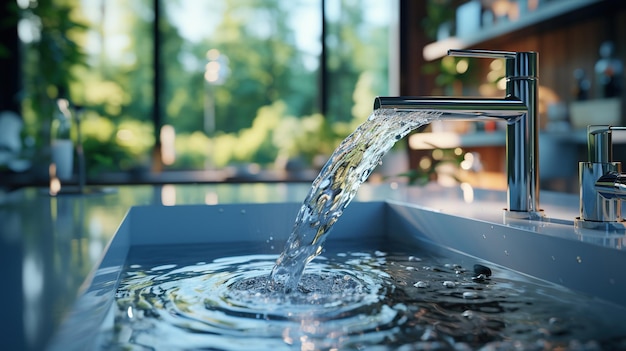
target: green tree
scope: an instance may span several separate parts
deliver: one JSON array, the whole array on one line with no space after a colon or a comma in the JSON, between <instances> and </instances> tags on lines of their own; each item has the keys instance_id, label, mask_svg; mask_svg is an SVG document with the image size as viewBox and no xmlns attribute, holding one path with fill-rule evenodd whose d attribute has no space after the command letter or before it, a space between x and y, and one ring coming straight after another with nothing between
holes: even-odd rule
<instances>
[{"instance_id":1,"label":"green tree","mask_svg":"<svg viewBox=\"0 0 626 351\"><path fill-rule=\"evenodd\" d=\"M30 29L31 39L25 45L23 63L23 113L27 128L27 133L34 136L40 150L49 143L49 128L54 108L54 100L60 97L68 98L70 84L77 79L72 68L84 65L86 56L75 40L75 36L86 29L86 25L76 19L73 13L77 6L79 0L41 0L22 10L19 14Z\"/></svg>"},{"instance_id":2,"label":"green tree","mask_svg":"<svg viewBox=\"0 0 626 351\"><path fill-rule=\"evenodd\" d=\"M284 19L288 18L290 10L297 2L275 0L257 1L248 1L226 2L222 18L213 36L204 43L205 48L215 48L228 57L231 74L222 86L215 88L216 116L218 128L225 132L234 132L251 126L257 110L263 106L269 105L279 100L286 101L289 114L298 115L311 114L315 101L315 92L309 88L315 85L316 79L315 72L307 72L302 62L302 53L297 49L292 30Z\"/></svg>"},{"instance_id":3,"label":"green tree","mask_svg":"<svg viewBox=\"0 0 626 351\"><path fill-rule=\"evenodd\" d=\"M328 37L326 41L328 56L328 85L327 89L328 105L328 118L334 122L349 122L356 117L361 119L365 116L355 116L353 111L354 95L358 83L364 73L368 75L369 84L368 89L375 95L381 95L387 93L388 48L387 44L388 32L385 26L368 24L365 18L362 3L358 1L340 0L338 17L328 19L327 24Z\"/></svg>"}]
</instances>

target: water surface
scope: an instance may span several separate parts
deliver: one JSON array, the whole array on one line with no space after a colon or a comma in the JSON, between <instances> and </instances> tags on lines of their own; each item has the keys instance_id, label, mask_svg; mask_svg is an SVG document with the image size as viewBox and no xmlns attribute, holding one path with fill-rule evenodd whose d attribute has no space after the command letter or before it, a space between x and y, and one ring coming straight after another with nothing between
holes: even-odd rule
<instances>
[{"instance_id":1,"label":"water surface","mask_svg":"<svg viewBox=\"0 0 626 351\"><path fill-rule=\"evenodd\" d=\"M626 347L626 327L623 322L623 308L493 266L489 277L475 273L473 265L481 262L458 256L441 256L416 248L410 249L380 244L332 242L332 246L309 264L295 290L289 295L266 289L268 278L277 256L256 254L243 251L238 256L231 246L138 247L132 251L117 293L113 327L106 332L104 349L161 350L248 350L269 349L284 350L357 349L390 350L557 350L615 350ZM198 258L216 257L207 261Z\"/></svg>"}]
</instances>

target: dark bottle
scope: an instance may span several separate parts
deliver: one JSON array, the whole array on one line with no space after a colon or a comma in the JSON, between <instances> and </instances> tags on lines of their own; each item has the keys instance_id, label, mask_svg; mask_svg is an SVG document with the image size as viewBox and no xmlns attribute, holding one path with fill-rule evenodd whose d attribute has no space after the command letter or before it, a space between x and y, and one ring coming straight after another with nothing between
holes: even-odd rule
<instances>
[{"instance_id":1,"label":"dark bottle","mask_svg":"<svg viewBox=\"0 0 626 351\"><path fill-rule=\"evenodd\" d=\"M617 97L621 95L623 87L623 66L622 61L614 57L614 44L610 41L605 41L600 48L600 58L595 65L596 81L596 97L601 98L606 98Z\"/></svg>"}]
</instances>

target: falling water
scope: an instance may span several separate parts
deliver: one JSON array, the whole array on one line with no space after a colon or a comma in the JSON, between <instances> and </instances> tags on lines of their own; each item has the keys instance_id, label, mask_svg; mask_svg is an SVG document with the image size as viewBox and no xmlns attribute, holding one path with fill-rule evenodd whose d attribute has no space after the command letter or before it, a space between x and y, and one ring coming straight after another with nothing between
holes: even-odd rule
<instances>
[{"instance_id":1,"label":"falling water","mask_svg":"<svg viewBox=\"0 0 626 351\"><path fill-rule=\"evenodd\" d=\"M307 263L320 254L325 240L331 228L356 194L359 187L367 178L394 144L412 131L438 118L440 114L432 111L403 112L385 109L378 109L373 112L368 119L343 141L330 157L313 183L312 188L305 199L296 219L293 230L271 273L270 281L274 290L281 290L287 293L297 288L301 276Z\"/></svg>"}]
</instances>

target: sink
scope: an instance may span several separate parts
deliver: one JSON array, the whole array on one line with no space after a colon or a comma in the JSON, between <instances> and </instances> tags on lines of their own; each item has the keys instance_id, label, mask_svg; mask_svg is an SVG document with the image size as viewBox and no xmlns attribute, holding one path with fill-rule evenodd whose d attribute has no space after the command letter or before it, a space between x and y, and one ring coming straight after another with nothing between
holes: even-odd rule
<instances>
[{"instance_id":1,"label":"sink","mask_svg":"<svg viewBox=\"0 0 626 351\"><path fill-rule=\"evenodd\" d=\"M584 229L574 229L573 222L576 210L572 207L574 196L547 193L542 200L546 213L554 215L543 221L504 219L502 212L502 193L463 188L423 187L401 192L385 192L385 196L371 196L383 200L353 201L336 224L324 247L332 251L333 246L367 242L374 249L394 243L410 252L426 251L448 257L467 268L479 262L497 271L506 272L538 282L573 290L590 301L601 301L619 310L626 309L626 276L622 273L626 263L626 253L622 248L623 235L600 233ZM115 318L115 300L123 273L129 264L129 255L135 248L148 247L166 248L179 245L207 245L215 247L238 247L260 255L278 255L289 234L301 203L281 203L156 206L137 206L130 209L109 245L100 263L87 280L75 306L53 341L50 349L92 349L102 341L103 330L112 330Z\"/></svg>"}]
</instances>

